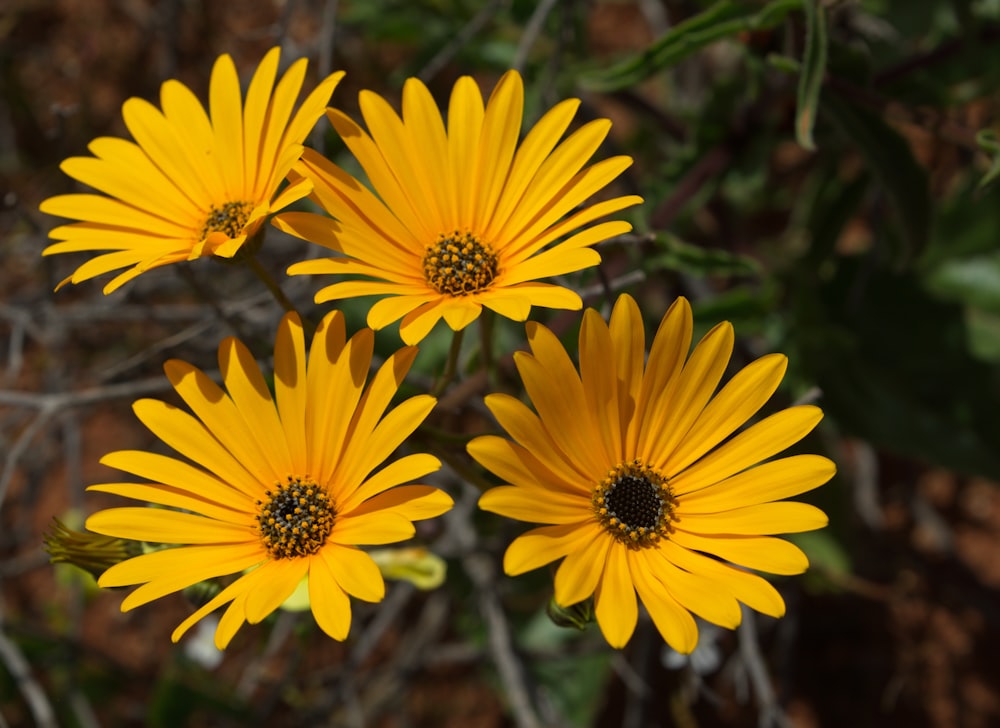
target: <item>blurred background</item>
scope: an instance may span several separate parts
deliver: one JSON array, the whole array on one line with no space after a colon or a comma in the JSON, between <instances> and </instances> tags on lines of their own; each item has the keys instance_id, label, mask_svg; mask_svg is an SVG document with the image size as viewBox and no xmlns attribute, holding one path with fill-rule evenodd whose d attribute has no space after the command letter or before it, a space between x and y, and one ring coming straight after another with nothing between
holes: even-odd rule
<instances>
[{"instance_id":1,"label":"blurred background","mask_svg":"<svg viewBox=\"0 0 1000 728\"><path fill-rule=\"evenodd\" d=\"M691 0L163 0L4 0L0 16L0 726L619 726L630 728L677 726L992 726L1000 725L1000 190L1000 3L996 0L783 0L714 3ZM223 656L211 648L211 627L173 646L169 632L192 608L179 594L122 615L122 592L101 592L83 570L48 563L42 540L56 516L72 526L115 499L84 493L84 486L120 477L97 462L109 450L160 447L133 417L129 405L139 396L171 397L161 366L174 356L214 370L217 343L236 333L266 359L280 312L250 273L211 261L159 269L105 298L100 280L52 291L86 256L39 257L54 221L36 210L43 198L75 189L57 165L99 135L126 135L119 109L130 95L157 101L160 83L177 77L204 99L215 56L229 52L246 78L271 46L283 46L283 64L307 55L311 76L346 69L332 103L356 116L358 90L370 87L398 105L404 79L422 77L443 106L457 77L472 74L486 93L507 68L520 68L526 82L526 127L563 97L583 99L577 123L608 116L615 124L601 155L629 154L636 160L613 191L641 193L646 204L627 212L636 232L601 246L603 265L567 281L603 312L620 290L639 299L650 333L677 294L691 298L700 332L727 318L737 327L733 371L770 350L790 356L789 375L768 409L815 400L827 418L801 448L834 458L839 476L809 497L831 515L828 529L796 538L814 564L803 577L775 579L789 607L783 621L751 616L736 633L706 629L691 659L669 652L647 619L621 653L609 649L596 629L557 629L544 614L552 579L546 569L512 580L499 573L502 550L523 527L474 511L482 475L463 455L462 440L491 428L480 403L486 384L468 371L440 403L434 427L458 435L438 482L458 500L454 514L422 527L416 540L446 560L447 580L435 591L394 580L382 605L354 604L353 632L343 645L322 637L310 618L287 611L241 631ZM260 256L275 272L318 251L271 231ZM423 344L415 379L439 372L451 338L440 328ZM351 162L323 119L310 143L350 169ZM579 315L534 311L574 348ZM288 295L309 312L317 281L281 278ZM524 345L522 326L500 321L496 335L501 355ZM349 326L362 326L367 301L348 306ZM381 352L399 347L395 330L379 333ZM496 384L516 392L516 377Z\"/></svg>"}]
</instances>

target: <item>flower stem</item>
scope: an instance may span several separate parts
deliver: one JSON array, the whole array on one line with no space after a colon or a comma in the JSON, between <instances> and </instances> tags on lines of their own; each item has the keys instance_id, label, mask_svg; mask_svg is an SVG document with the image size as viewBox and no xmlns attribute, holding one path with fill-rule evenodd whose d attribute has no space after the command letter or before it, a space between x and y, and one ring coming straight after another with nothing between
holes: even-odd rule
<instances>
[{"instance_id":1,"label":"flower stem","mask_svg":"<svg viewBox=\"0 0 1000 728\"><path fill-rule=\"evenodd\" d=\"M458 360L460 353L464 334L464 330L454 331L452 340L444 370L441 376L435 384L431 393L434 397L439 397L454 378L458 367Z\"/></svg>"},{"instance_id":2,"label":"flower stem","mask_svg":"<svg viewBox=\"0 0 1000 728\"><path fill-rule=\"evenodd\" d=\"M480 352L481 367L485 375L487 384L491 389L495 380L493 373L493 337L495 326L495 315L493 311L484 307L479 318Z\"/></svg>"},{"instance_id":3,"label":"flower stem","mask_svg":"<svg viewBox=\"0 0 1000 728\"><path fill-rule=\"evenodd\" d=\"M300 313L268 270L264 267L256 256L248 255L244 259L248 266L262 282L277 302L285 311L298 314L303 326L304 331L307 337L312 335L315 329L315 325Z\"/></svg>"}]
</instances>

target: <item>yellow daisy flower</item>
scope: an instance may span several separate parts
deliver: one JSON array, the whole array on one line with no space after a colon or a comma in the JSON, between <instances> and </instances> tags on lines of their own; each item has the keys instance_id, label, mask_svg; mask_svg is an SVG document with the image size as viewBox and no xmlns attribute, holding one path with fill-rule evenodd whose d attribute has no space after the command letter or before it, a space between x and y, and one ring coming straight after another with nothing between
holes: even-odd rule
<instances>
[{"instance_id":1,"label":"yellow daisy flower","mask_svg":"<svg viewBox=\"0 0 1000 728\"><path fill-rule=\"evenodd\" d=\"M90 490L116 494L163 507L124 507L98 511L87 520L87 528L103 535L180 546L154 551L114 565L99 578L100 587L138 586L122 603L123 612L204 580L231 575L239 576L173 631L176 642L193 624L222 605L229 604L216 629L215 644L224 649L243 622L258 623L281 604L306 577L312 612L320 627L334 639L344 640L352 622L348 594L372 603L384 597L384 583L377 564L357 546L397 542L414 535L413 521L437 516L452 507L450 496L427 485L398 485L437 470L441 462L429 454L409 454L376 471L433 409L435 398L417 395L386 411L418 351L410 346L393 354L365 386L373 351L374 332L366 328L346 341L343 314L334 311L318 327L307 362L302 324L295 314L286 315L279 328L274 353L274 399L250 351L231 337L219 347L219 363L226 392L194 366L172 359L165 366L167 377L193 414L154 399L138 400L133 408L139 419L161 440L193 463L145 451L118 451L103 457L102 463L154 482L91 485Z\"/></svg>"},{"instance_id":2,"label":"yellow daisy flower","mask_svg":"<svg viewBox=\"0 0 1000 728\"><path fill-rule=\"evenodd\" d=\"M343 113L330 108L326 114L370 180L374 193L320 155L307 151L296 169L314 182L314 198L335 220L307 213L285 213L274 220L278 227L344 255L296 263L288 274L342 274L366 278L335 283L317 292L316 303L367 295L387 295L371 307L367 324L377 330L401 318L400 334L407 344L419 343L442 316L455 332L476 319L484 306L514 320L525 320L532 306L579 310L583 302L573 290L537 281L594 266L601 260L592 245L632 229L626 221L607 221L582 230L588 224L642 201L635 195L617 197L586 207L579 207L631 165L631 158L618 156L584 167L611 129L608 119L588 122L560 142L579 106L578 99L565 100L546 113L519 145L524 96L521 76L512 70L503 76L485 105L476 83L468 76L457 80L449 102L447 128L428 89L415 77L404 83L401 119L383 98L366 90L358 97L368 133Z\"/></svg>"},{"instance_id":3,"label":"yellow daisy flower","mask_svg":"<svg viewBox=\"0 0 1000 728\"><path fill-rule=\"evenodd\" d=\"M104 287L106 295L148 269L205 256L231 257L258 232L266 217L310 193L311 183L301 179L278 190L301 153L303 142L318 120L343 72L333 73L319 84L292 115L308 64L304 58L294 62L275 86L280 51L276 47L266 54L249 84L244 107L236 68L229 54L220 56L214 65L210 85L210 117L189 88L172 79L161 86L162 111L143 99L131 98L123 106L123 120L135 141L108 137L97 138L88 146L94 156L68 158L60 167L66 174L104 194L83 193L59 195L45 200L40 207L42 212L80 221L53 228L49 237L58 240L43 251L43 255L88 251L109 251L87 261L59 285L78 283L118 269L129 267Z\"/></svg>"},{"instance_id":4,"label":"yellow daisy flower","mask_svg":"<svg viewBox=\"0 0 1000 728\"><path fill-rule=\"evenodd\" d=\"M727 321L713 328L687 357L692 337L692 317L688 301L679 298L663 318L644 366L644 327L638 307L631 297L621 296L607 325L594 309L585 312L579 339L579 374L553 332L533 322L526 324L531 351L515 354L517 367L537 414L511 395L492 394L485 403L513 441L497 436L477 437L467 447L472 457L509 484L484 492L479 507L514 519L545 524L518 537L505 552L504 571L513 576L563 558L554 578L554 600L566 608L594 596L596 618L607 641L616 649L625 646L637 624L637 593L666 642L681 653L691 653L699 636L692 614L731 629L741 620L740 602L775 618L784 614L783 598L766 580L739 567L781 574L801 573L809 563L797 546L770 534L807 531L825 526L828 518L813 505L779 500L815 488L831 478L836 468L827 458L805 453L763 462L803 438L823 417L815 406L796 406L780 411L735 434L772 396L785 372L786 357L770 353L745 367L713 397L733 350L733 328Z\"/></svg>"}]
</instances>

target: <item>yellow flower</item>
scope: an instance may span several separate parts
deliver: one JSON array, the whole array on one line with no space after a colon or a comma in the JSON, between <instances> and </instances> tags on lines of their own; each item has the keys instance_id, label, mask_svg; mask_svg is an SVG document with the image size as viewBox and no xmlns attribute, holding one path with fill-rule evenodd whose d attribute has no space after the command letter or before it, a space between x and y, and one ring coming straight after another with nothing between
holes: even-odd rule
<instances>
[{"instance_id":1,"label":"yellow flower","mask_svg":"<svg viewBox=\"0 0 1000 728\"><path fill-rule=\"evenodd\" d=\"M124 611L205 580L231 575L240 575L174 630L173 641L204 616L228 602L216 632L216 645L224 649L243 622L257 623L278 607L306 577L313 614L321 629L339 641L348 635L351 618L348 594L370 602L382 600L385 586L377 565L358 545L378 545L407 539L415 533L412 521L440 515L453 505L450 496L428 485L398 485L439 469L440 461L428 454L409 454L376 471L434 407L434 397L418 395L385 412L416 355L416 348L404 348L392 355L365 386L373 351L373 331L365 328L347 341L343 314L334 311L317 329L307 362L302 324L294 314L286 315L279 328L274 355L275 401L249 350L232 337L219 346L219 363L226 392L196 367L174 359L164 366L168 379L194 415L155 399L138 400L133 407L137 417L162 441L195 464L151 452L121 451L104 456L102 463L154 482L100 484L89 488L163 506L113 508L93 514L85 524L92 531L114 537L177 545L133 558L108 569L98 580L103 587L140 585L121 603Z\"/></svg>"},{"instance_id":2,"label":"yellow flower","mask_svg":"<svg viewBox=\"0 0 1000 728\"><path fill-rule=\"evenodd\" d=\"M143 99L131 98L123 106L123 119L135 142L107 136L93 140L89 147L94 156L67 158L60 167L67 175L101 192L59 195L45 200L40 207L43 212L80 221L54 228L49 236L57 240L43 251L43 255L88 251L108 251L87 261L59 285L78 283L111 271L128 267L103 288L107 294L149 269L204 256L231 257L257 232L267 216L308 195L312 185L303 179L278 190L300 155L303 142L317 121L344 72L333 73L318 85L293 115L293 108L303 82L307 60L296 60L275 86L280 51L276 47L266 54L250 82L244 107L236 67L228 54L218 58L212 71L210 89L210 117L190 89L173 79L161 85L161 110Z\"/></svg>"},{"instance_id":3,"label":"yellow flower","mask_svg":"<svg viewBox=\"0 0 1000 728\"><path fill-rule=\"evenodd\" d=\"M321 156L307 150L297 170L314 182L314 197L336 221L307 213L285 213L274 220L278 227L344 255L291 265L288 274L342 274L366 278L335 283L317 292L316 303L365 295L387 296L370 307L367 324L377 330L401 318L400 334L407 344L419 343L442 317L457 332L477 318L484 306L515 320L526 320L532 305L575 310L583 306L579 295L564 287L537 281L597 265L601 258L592 245L632 229L626 221L609 221L582 229L596 220L642 201L631 194L580 208L631 164L631 159L620 155L583 168L608 134L611 122L599 119L583 125L560 143L580 104L577 99L565 100L546 113L518 146L523 110L523 84L514 70L502 77L485 107L478 87L470 77L459 78L451 95L446 126L427 88L413 77L404 86L401 119L380 96L364 90L358 99L368 132L338 110L328 109L327 116L365 172L376 194Z\"/></svg>"},{"instance_id":4,"label":"yellow flower","mask_svg":"<svg viewBox=\"0 0 1000 728\"><path fill-rule=\"evenodd\" d=\"M637 621L636 591L668 645L689 654L698 642L693 614L730 629L741 620L740 602L775 618L784 614L783 599L767 581L739 566L779 574L801 573L809 563L796 546L771 534L807 531L825 526L828 518L813 505L779 500L815 488L834 475L834 463L823 457L806 453L763 462L803 438L823 417L818 407L796 406L778 412L735 434L771 397L786 370L786 358L778 353L764 356L741 370L713 397L733 350L733 329L728 322L714 327L687 358L693 332L689 302L679 298L663 318L644 366L644 326L636 303L628 296L620 297L608 326L593 309L585 312L580 335L580 373L551 331L532 322L527 327L531 351L515 354L517 367L537 414L512 396L497 394L487 397L487 406L514 441L495 436L476 437L467 447L473 458L508 483L483 493L479 507L514 519L545 524L518 537L505 552L504 571L513 576L563 558L554 578L554 600L565 608L595 596L596 619L607 641L618 649L628 642Z\"/></svg>"}]
</instances>

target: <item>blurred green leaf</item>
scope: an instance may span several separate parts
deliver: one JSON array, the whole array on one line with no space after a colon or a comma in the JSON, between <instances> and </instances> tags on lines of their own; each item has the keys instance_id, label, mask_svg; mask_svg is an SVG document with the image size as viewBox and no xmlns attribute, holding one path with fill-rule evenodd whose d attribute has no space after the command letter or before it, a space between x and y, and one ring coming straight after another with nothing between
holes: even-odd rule
<instances>
[{"instance_id":1,"label":"blurred green leaf","mask_svg":"<svg viewBox=\"0 0 1000 728\"><path fill-rule=\"evenodd\" d=\"M712 42L743 32L770 29L782 23L788 14L801 8L801 0L774 0L761 7L752 3L724 0L713 5L703 12L679 23L643 51L603 71L586 74L579 81L588 90L608 92L630 87L663 70L670 68Z\"/></svg>"},{"instance_id":2,"label":"blurred green leaf","mask_svg":"<svg viewBox=\"0 0 1000 728\"><path fill-rule=\"evenodd\" d=\"M685 242L674 236L667 233L659 233L655 240L659 251L645 261L643 267L647 270L667 269L701 277L712 275L730 276L747 275L756 275L760 273L760 264L751 258L719 249L711 249Z\"/></svg>"},{"instance_id":3,"label":"blurred green leaf","mask_svg":"<svg viewBox=\"0 0 1000 728\"><path fill-rule=\"evenodd\" d=\"M799 78L795 129L797 142L804 148L810 151L815 150L813 133L820 93L826 71L827 53L827 35L825 10L818 0L803 0L807 23L806 47L802 69Z\"/></svg>"},{"instance_id":4,"label":"blurred green leaf","mask_svg":"<svg viewBox=\"0 0 1000 728\"><path fill-rule=\"evenodd\" d=\"M961 302L996 313L1000 313L1000 252L992 254L956 259L945 261L929 270L926 276L926 281L929 289L944 298Z\"/></svg>"},{"instance_id":5,"label":"blurred green leaf","mask_svg":"<svg viewBox=\"0 0 1000 728\"><path fill-rule=\"evenodd\" d=\"M968 343L970 352L978 359L995 364L1000 363L1000 313L993 311L986 311L973 307L966 307L965 317L968 333Z\"/></svg>"},{"instance_id":6,"label":"blurred green leaf","mask_svg":"<svg viewBox=\"0 0 1000 728\"><path fill-rule=\"evenodd\" d=\"M1000 405L1000 383L993 369L969 354L963 307L935 299L921 287L920 279L912 273L896 273L875 266L873 257L842 258L832 276L819 277L804 270L796 282L797 298L794 309L799 317L793 329L802 367L823 392L822 406L845 433L867 440L876 447L966 473L1000 478L1000 422L995 414Z\"/></svg>"},{"instance_id":7,"label":"blurred green leaf","mask_svg":"<svg viewBox=\"0 0 1000 728\"><path fill-rule=\"evenodd\" d=\"M809 560L810 567L805 579L816 588L824 590L835 589L849 579L852 573L851 559L843 546L837 539L833 531L829 529L787 535L786 538L804 551Z\"/></svg>"},{"instance_id":8,"label":"blurred green leaf","mask_svg":"<svg viewBox=\"0 0 1000 728\"><path fill-rule=\"evenodd\" d=\"M932 206L926 170L916 161L908 142L879 116L833 94L824 94L821 108L838 126L846 138L856 145L886 192L896 216L898 225L909 248L897 258L904 260L914 257L926 247L932 223Z\"/></svg>"},{"instance_id":9,"label":"blurred green leaf","mask_svg":"<svg viewBox=\"0 0 1000 728\"><path fill-rule=\"evenodd\" d=\"M976 140L983 152L990 156L991 160L990 168L980 181L978 186L981 188L985 187L994 181L1000 173L1000 142L995 131L991 129L981 129L976 136Z\"/></svg>"}]
</instances>

